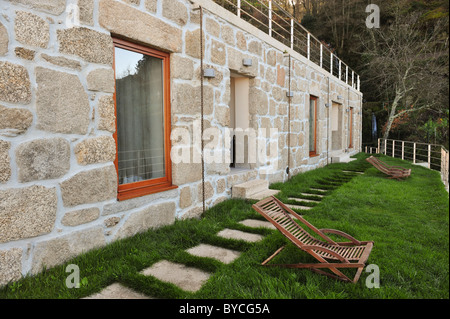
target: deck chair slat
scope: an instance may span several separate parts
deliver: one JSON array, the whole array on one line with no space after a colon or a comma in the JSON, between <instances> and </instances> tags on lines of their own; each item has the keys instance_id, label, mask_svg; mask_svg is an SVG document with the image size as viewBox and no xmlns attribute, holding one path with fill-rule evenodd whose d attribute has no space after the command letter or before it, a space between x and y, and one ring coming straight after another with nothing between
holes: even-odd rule
<instances>
[{"instance_id":1,"label":"deck chair slat","mask_svg":"<svg viewBox=\"0 0 450 319\"><path fill-rule=\"evenodd\" d=\"M272 213L271 216L276 222L280 223L286 220L286 219L285 215L283 215L280 213Z\"/></svg>"},{"instance_id":2,"label":"deck chair slat","mask_svg":"<svg viewBox=\"0 0 450 319\"><path fill-rule=\"evenodd\" d=\"M273 205L273 203L269 202L266 203L262 205L261 204L261 208L266 210L267 209Z\"/></svg>"},{"instance_id":3,"label":"deck chair slat","mask_svg":"<svg viewBox=\"0 0 450 319\"><path fill-rule=\"evenodd\" d=\"M265 210L265 214L266 213L272 216L277 217L284 216L282 212L282 211L269 210Z\"/></svg>"},{"instance_id":4,"label":"deck chair slat","mask_svg":"<svg viewBox=\"0 0 450 319\"><path fill-rule=\"evenodd\" d=\"M304 233L302 229L300 228L298 228L294 230L293 233L295 236L296 237L300 236Z\"/></svg>"},{"instance_id":5,"label":"deck chair slat","mask_svg":"<svg viewBox=\"0 0 450 319\"><path fill-rule=\"evenodd\" d=\"M364 254L364 249L358 249L357 253L355 254L355 258L361 259L363 252Z\"/></svg>"},{"instance_id":6,"label":"deck chair slat","mask_svg":"<svg viewBox=\"0 0 450 319\"><path fill-rule=\"evenodd\" d=\"M339 252L339 254L343 256L343 257L347 257L346 256L348 252L348 247L340 247Z\"/></svg>"},{"instance_id":7,"label":"deck chair slat","mask_svg":"<svg viewBox=\"0 0 450 319\"><path fill-rule=\"evenodd\" d=\"M302 231L303 232L301 232L296 236L295 237L301 242L305 242L305 239L308 237L306 233Z\"/></svg>"},{"instance_id":8,"label":"deck chair slat","mask_svg":"<svg viewBox=\"0 0 450 319\"><path fill-rule=\"evenodd\" d=\"M273 202L268 202L266 203L262 206L260 206L266 209L268 209L278 206Z\"/></svg>"},{"instance_id":9,"label":"deck chair slat","mask_svg":"<svg viewBox=\"0 0 450 319\"><path fill-rule=\"evenodd\" d=\"M305 236L304 240L303 238L303 243L306 245L310 245L314 243L313 237L312 239L310 236Z\"/></svg>"},{"instance_id":10,"label":"deck chair slat","mask_svg":"<svg viewBox=\"0 0 450 319\"><path fill-rule=\"evenodd\" d=\"M282 211L280 210L273 210L269 212L275 216L282 217L284 217L284 215Z\"/></svg>"},{"instance_id":11,"label":"deck chair slat","mask_svg":"<svg viewBox=\"0 0 450 319\"><path fill-rule=\"evenodd\" d=\"M345 258L347 258L350 251L348 247L345 247L345 248L341 250L339 254L343 256Z\"/></svg>"},{"instance_id":12,"label":"deck chair slat","mask_svg":"<svg viewBox=\"0 0 450 319\"><path fill-rule=\"evenodd\" d=\"M344 255L346 258L352 258L356 250L356 247L351 247L353 248L348 248L348 252Z\"/></svg>"},{"instance_id":13,"label":"deck chair slat","mask_svg":"<svg viewBox=\"0 0 450 319\"><path fill-rule=\"evenodd\" d=\"M356 254L355 253L355 258L358 258L358 260L361 256L364 250L360 248L360 250L359 248Z\"/></svg>"},{"instance_id":14,"label":"deck chair slat","mask_svg":"<svg viewBox=\"0 0 450 319\"><path fill-rule=\"evenodd\" d=\"M362 255L364 251L365 250L361 247L358 251L358 253L356 257L360 258Z\"/></svg>"},{"instance_id":15,"label":"deck chair slat","mask_svg":"<svg viewBox=\"0 0 450 319\"><path fill-rule=\"evenodd\" d=\"M291 221L287 219L283 218L280 222L279 220L280 227L281 226L286 229L287 226L292 226Z\"/></svg>"},{"instance_id":16,"label":"deck chair slat","mask_svg":"<svg viewBox=\"0 0 450 319\"><path fill-rule=\"evenodd\" d=\"M289 224L285 229L292 233L293 235L295 231L298 230L298 227L294 226L296 225Z\"/></svg>"},{"instance_id":17,"label":"deck chair slat","mask_svg":"<svg viewBox=\"0 0 450 319\"><path fill-rule=\"evenodd\" d=\"M271 211L275 210L277 207L277 206L271 203L270 203L265 207L263 208L264 210Z\"/></svg>"}]
</instances>

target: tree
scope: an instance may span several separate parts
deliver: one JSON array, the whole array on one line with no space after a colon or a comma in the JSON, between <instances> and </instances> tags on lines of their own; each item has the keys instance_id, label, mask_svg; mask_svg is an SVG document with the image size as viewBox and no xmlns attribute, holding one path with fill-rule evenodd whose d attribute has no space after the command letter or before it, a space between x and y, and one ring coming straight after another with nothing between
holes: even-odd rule
<instances>
[{"instance_id":1,"label":"tree","mask_svg":"<svg viewBox=\"0 0 450 319\"><path fill-rule=\"evenodd\" d=\"M363 76L372 84L380 99L388 101L389 113L383 137L387 139L394 121L408 113L424 110L430 110L442 108L441 103L446 103L448 109L448 102L443 102L442 96L448 96L448 34L447 30L448 20L440 20L428 26L423 23L422 14L415 12L404 13L404 7L397 7L397 11L393 12L394 19L387 25L379 29L371 29L367 33L366 39L362 39L364 46L363 58L368 62Z\"/></svg>"},{"instance_id":2,"label":"tree","mask_svg":"<svg viewBox=\"0 0 450 319\"><path fill-rule=\"evenodd\" d=\"M377 114L377 119L386 119L383 127L384 136L388 137L394 125L396 133L406 139L420 140L425 141L420 129L430 118L435 122L447 123L448 112L448 22L449 0L375 0L381 11L381 29L368 29L364 23L367 17L366 6L374 1L362 0L276 0L285 5L286 10L292 13L295 4L295 17L313 34L325 44L343 61L361 76L361 87L366 101L388 106L387 114L382 111ZM444 139L438 142L448 145L448 134L438 134Z\"/></svg>"}]
</instances>

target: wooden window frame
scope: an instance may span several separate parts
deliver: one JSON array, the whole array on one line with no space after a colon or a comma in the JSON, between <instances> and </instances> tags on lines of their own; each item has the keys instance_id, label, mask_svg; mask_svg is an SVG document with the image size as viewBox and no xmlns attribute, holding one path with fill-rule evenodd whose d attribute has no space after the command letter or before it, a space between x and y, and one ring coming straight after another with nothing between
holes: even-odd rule
<instances>
[{"instance_id":1,"label":"wooden window frame","mask_svg":"<svg viewBox=\"0 0 450 319\"><path fill-rule=\"evenodd\" d=\"M317 124L318 104L318 98L314 96L310 96L309 103L308 107L309 106L310 107L311 100L313 100L315 105L314 109L315 113L314 120L314 133L313 131L314 137L314 151L309 150L309 155L310 157L314 157L319 155L317 152ZM309 120L311 120L311 115L310 113ZM308 133L311 134L311 131Z\"/></svg>"},{"instance_id":2,"label":"wooden window frame","mask_svg":"<svg viewBox=\"0 0 450 319\"><path fill-rule=\"evenodd\" d=\"M119 201L143 196L154 193L165 191L178 187L172 184L172 171L170 155L171 145L170 137L171 127L170 92L170 54L124 40L116 38L113 38L114 49L119 48L159 58L163 60L163 69L164 107L163 111L164 115L164 139L165 173L164 177L152 179L120 185L118 180L118 191L117 198ZM113 135L116 143L116 155L114 163L116 168L117 177L119 173L118 158L117 119L117 112L116 89L113 95L115 111L115 131ZM114 59L113 64L114 74L116 68ZM113 56L115 60L115 54Z\"/></svg>"}]
</instances>

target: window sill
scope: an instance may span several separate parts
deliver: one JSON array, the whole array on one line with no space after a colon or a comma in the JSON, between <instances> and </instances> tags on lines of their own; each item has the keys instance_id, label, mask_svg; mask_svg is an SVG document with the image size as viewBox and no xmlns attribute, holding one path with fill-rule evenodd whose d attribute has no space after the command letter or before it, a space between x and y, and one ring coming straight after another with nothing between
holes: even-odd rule
<instances>
[{"instance_id":1,"label":"window sill","mask_svg":"<svg viewBox=\"0 0 450 319\"><path fill-rule=\"evenodd\" d=\"M320 154L314 152L310 152L309 155L309 157L316 157L320 155Z\"/></svg>"},{"instance_id":2,"label":"window sill","mask_svg":"<svg viewBox=\"0 0 450 319\"><path fill-rule=\"evenodd\" d=\"M119 191L117 197L117 201L122 201L135 198L144 196L160 192L162 192L178 188L178 186L170 184L166 184L168 185L161 185L149 186L141 188L124 191Z\"/></svg>"}]
</instances>

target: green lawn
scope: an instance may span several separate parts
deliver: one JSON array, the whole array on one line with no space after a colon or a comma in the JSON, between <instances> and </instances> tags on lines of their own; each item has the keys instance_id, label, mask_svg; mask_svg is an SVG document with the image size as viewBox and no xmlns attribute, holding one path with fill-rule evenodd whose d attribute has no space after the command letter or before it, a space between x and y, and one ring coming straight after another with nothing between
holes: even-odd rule
<instances>
[{"instance_id":1,"label":"green lawn","mask_svg":"<svg viewBox=\"0 0 450 319\"><path fill-rule=\"evenodd\" d=\"M318 228L332 228L341 230L360 240L373 240L375 244L367 264L378 265L380 273L380 288L366 288L366 278L371 274L364 271L357 284L345 283L305 270L265 267L259 265L278 248L287 243L287 248L273 261L279 263L311 262L311 258L288 242L279 232L262 228L254 229L237 223L247 218L262 219L251 207L252 201L228 200L207 211L200 220L178 221L173 225L146 232L85 254L33 277L28 277L0 289L0 298L81 298L97 292L108 285L117 282L150 296L164 298L216 299L243 298L247 299L336 298L366 299L373 298L388 299L449 298L449 196L441 182L439 173L400 160L382 156L387 163L412 168L412 174L407 180L399 181L388 179L364 160L367 155L359 153L358 160L347 164L339 163L297 175L288 182L273 184L271 188L281 189L279 198L289 204L289 197L302 197L301 193L318 186L329 189L324 198L311 195L303 198L310 199L321 199L320 203L301 214ZM213 273L208 282L196 293L185 292L171 284L162 282L153 277L139 274L141 270L162 259L193 266ZM213 259L197 257L188 254L184 250L202 243L209 244L241 251L242 255L232 263L225 265ZM225 227L265 235L264 240L254 243L225 239L215 235ZM65 282L67 275L65 269L67 264L77 264L81 272L81 289L67 289ZM345 173L341 170L364 171L364 174Z\"/></svg>"}]
</instances>

